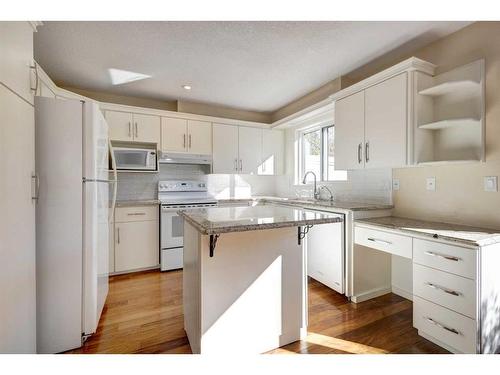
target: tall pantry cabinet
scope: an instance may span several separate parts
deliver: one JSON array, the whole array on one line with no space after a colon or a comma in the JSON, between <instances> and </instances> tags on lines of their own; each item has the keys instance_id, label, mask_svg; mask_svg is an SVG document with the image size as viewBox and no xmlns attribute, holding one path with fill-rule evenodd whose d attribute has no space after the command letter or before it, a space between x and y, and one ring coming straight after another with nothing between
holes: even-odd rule
<instances>
[{"instance_id":1,"label":"tall pantry cabinet","mask_svg":"<svg viewBox=\"0 0 500 375\"><path fill-rule=\"evenodd\" d=\"M33 34L36 26L29 22L2 22L0 24L0 101L0 211L0 282L0 353L36 353L36 315L35 246L35 196L37 188L36 178L32 176L35 170L34 146L35 134L33 101L36 90L33 55Z\"/></svg>"}]
</instances>

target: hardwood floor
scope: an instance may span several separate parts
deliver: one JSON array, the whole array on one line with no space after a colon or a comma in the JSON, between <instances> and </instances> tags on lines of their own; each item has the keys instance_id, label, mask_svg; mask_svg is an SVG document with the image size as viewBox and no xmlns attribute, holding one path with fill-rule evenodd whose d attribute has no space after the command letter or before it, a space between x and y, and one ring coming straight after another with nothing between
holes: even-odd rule
<instances>
[{"instance_id":1,"label":"hardwood floor","mask_svg":"<svg viewBox=\"0 0 500 375\"><path fill-rule=\"evenodd\" d=\"M445 350L419 336L412 326L412 302L393 294L389 294L358 304L351 303L343 296L311 279L309 285L309 333L306 340L296 342L272 351L273 354L298 353L447 353ZM87 340L83 347L66 353L192 353L183 328L182 297L182 270L163 273L152 271L148 272L111 277L109 294L97 332Z\"/></svg>"}]
</instances>

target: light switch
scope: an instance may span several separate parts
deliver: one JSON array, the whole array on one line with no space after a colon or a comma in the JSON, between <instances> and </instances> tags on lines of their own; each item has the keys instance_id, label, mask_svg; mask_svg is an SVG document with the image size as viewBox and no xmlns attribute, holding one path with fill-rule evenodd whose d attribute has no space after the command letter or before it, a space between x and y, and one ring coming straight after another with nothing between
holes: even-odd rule
<instances>
[{"instance_id":1,"label":"light switch","mask_svg":"<svg viewBox=\"0 0 500 375\"><path fill-rule=\"evenodd\" d=\"M429 191L435 191L436 189L436 181L435 177L430 177L426 179L426 189Z\"/></svg>"},{"instance_id":2,"label":"light switch","mask_svg":"<svg viewBox=\"0 0 500 375\"><path fill-rule=\"evenodd\" d=\"M496 176L488 176L484 177L484 191L489 192L497 192L498 190L498 177Z\"/></svg>"},{"instance_id":3,"label":"light switch","mask_svg":"<svg viewBox=\"0 0 500 375\"><path fill-rule=\"evenodd\" d=\"M400 180L396 178L394 178L392 184L393 190L396 191L400 189Z\"/></svg>"}]
</instances>

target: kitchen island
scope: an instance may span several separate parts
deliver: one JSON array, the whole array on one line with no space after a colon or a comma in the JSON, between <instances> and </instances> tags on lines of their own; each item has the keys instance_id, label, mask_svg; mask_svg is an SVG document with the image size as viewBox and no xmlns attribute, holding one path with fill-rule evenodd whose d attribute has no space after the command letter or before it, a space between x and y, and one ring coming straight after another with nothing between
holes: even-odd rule
<instances>
[{"instance_id":1,"label":"kitchen island","mask_svg":"<svg viewBox=\"0 0 500 375\"><path fill-rule=\"evenodd\" d=\"M184 256L183 289L184 325L193 353L239 353L249 354L262 353L304 338L306 334L307 320L307 277L303 240L311 226L316 225L343 222L343 215L270 204L245 207L215 207L178 212L184 219Z\"/></svg>"}]
</instances>

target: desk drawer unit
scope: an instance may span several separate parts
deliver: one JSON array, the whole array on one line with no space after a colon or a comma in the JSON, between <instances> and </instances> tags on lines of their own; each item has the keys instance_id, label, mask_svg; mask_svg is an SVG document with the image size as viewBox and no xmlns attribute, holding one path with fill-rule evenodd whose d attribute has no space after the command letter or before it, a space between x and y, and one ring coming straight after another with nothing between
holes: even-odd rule
<instances>
[{"instance_id":1,"label":"desk drawer unit","mask_svg":"<svg viewBox=\"0 0 500 375\"><path fill-rule=\"evenodd\" d=\"M126 222L143 221L147 221L158 220L158 213L159 209L157 205L152 205L150 206L140 206L120 207L116 208L115 213L115 222Z\"/></svg>"},{"instance_id":2,"label":"desk drawer unit","mask_svg":"<svg viewBox=\"0 0 500 375\"><path fill-rule=\"evenodd\" d=\"M417 296L467 316L476 320L476 281L448 273L413 263L413 294Z\"/></svg>"},{"instance_id":3,"label":"desk drawer unit","mask_svg":"<svg viewBox=\"0 0 500 375\"><path fill-rule=\"evenodd\" d=\"M413 262L464 277L475 280L476 278L476 262L477 250L430 241L418 239L413 239Z\"/></svg>"},{"instance_id":4,"label":"desk drawer unit","mask_svg":"<svg viewBox=\"0 0 500 375\"><path fill-rule=\"evenodd\" d=\"M412 238L408 236L404 236L388 232L363 227L355 226L355 243L364 246L372 248L389 253L411 259L412 257Z\"/></svg>"},{"instance_id":5,"label":"desk drawer unit","mask_svg":"<svg viewBox=\"0 0 500 375\"><path fill-rule=\"evenodd\" d=\"M476 321L465 316L428 301L414 295L413 324L418 330L435 338L446 345L460 352L467 353L476 353Z\"/></svg>"}]
</instances>

